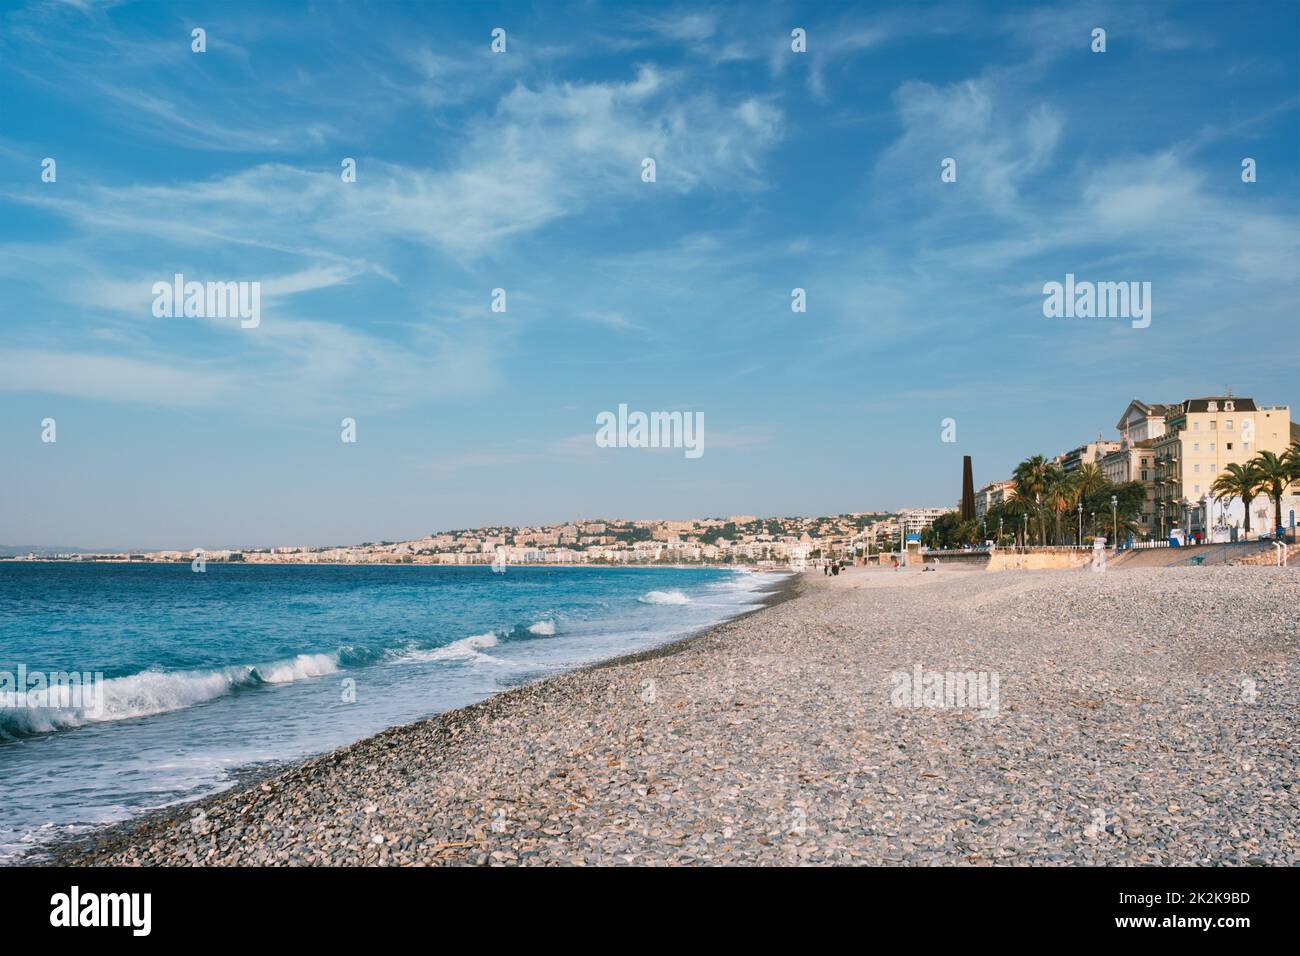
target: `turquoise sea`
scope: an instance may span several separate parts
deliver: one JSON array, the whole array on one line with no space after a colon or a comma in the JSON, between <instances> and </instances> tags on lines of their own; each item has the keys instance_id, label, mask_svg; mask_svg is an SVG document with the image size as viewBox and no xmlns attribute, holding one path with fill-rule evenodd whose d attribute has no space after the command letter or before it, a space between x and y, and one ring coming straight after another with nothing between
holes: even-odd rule
<instances>
[{"instance_id":1,"label":"turquoise sea","mask_svg":"<svg viewBox=\"0 0 1300 956\"><path fill-rule=\"evenodd\" d=\"M240 770L330 750L394 725L471 703L513 685L678 638L754 607L773 577L707 568L511 568L503 575L479 568L209 564L205 573L192 572L189 564L160 565L0 562L0 862L10 860L34 844L228 787ZM100 675L80 698L63 691L40 693L36 676L54 672Z\"/></svg>"}]
</instances>

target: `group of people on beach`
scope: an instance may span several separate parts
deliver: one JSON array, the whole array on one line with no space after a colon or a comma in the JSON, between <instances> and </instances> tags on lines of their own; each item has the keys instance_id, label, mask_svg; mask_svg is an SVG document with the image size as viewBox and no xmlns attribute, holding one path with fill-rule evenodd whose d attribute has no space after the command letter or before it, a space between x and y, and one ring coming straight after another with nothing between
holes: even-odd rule
<instances>
[{"instance_id":1,"label":"group of people on beach","mask_svg":"<svg viewBox=\"0 0 1300 956\"><path fill-rule=\"evenodd\" d=\"M843 565L841 561L835 560L823 565L823 570L824 576L829 575L838 576Z\"/></svg>"}]
</instances>

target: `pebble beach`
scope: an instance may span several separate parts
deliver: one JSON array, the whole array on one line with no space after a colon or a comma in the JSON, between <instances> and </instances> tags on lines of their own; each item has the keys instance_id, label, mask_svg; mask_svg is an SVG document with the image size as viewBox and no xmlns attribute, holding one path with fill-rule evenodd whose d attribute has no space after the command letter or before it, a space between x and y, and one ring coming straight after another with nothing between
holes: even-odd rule
<instances>
[{"instance_id":1,"label":"pebble beach","mask_svg":"<svg viewBox=\"0 0 1300 956\"><path fill-rule=\"evenodd\" d=\"M40 861L88 865L1300 865L1300 753L1294 743L1300 708L1300 573L1281 568L1207 567L1021 572L850 569L840 576L774 576L771 605L670 646L518 687L468 707L393 729L207 799L116 825L60 846ZM971 675L972 699L953 698L953 676Z\"/></svg>"}]
</instances>

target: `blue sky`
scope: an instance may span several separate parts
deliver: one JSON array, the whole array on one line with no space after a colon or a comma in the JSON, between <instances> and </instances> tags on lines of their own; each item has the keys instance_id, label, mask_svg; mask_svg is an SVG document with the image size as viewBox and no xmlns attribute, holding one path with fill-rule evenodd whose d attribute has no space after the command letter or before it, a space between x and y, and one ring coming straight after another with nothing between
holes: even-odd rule
<instances>
[{"instance_id":1,"label":"blue sky","mask_svg":"<svg viewBox=\"0 0 1300 956\"><path fill-rule=\"evenodd\" d=\"M4 4L0 25L0 542L123 548L340 543L416 536L434 529L576 518L831 513L955 502L964 454L973 454L977 483L1003 477L1026 454L1059 452L1112 429L1130 398L1168 402L1229 388L1268 403L1300 405L1300 7L1296 3L839 5L106 3ZM595 417L618 407L703 412L706 454L692 461L677 450L596 448ZM1153 283L1153 323L1044 318L1042 285L1065 277ZM189 279L262 283L262 325L152 315L152 284L180 272ZM357 420L357 443L340 442L341 418ZM1258 182L1241 182L1242 157L1258 161ZM807 54L790 51L792 28L807 30ZM807 289L807 313L790 311L792 288ZM207 53L191 52L191 28L207 30ZM957 182L939 181L944 157L958 160ZM57 420L57 443L40 442L42 419ZM491 289L506 289L507 313L491 312ZM343 158L357 160L357 183L340 181ZM1090 52L1093 28L1107 30L1107 52ZM490 52L494 27L506 29L507 53ZM42 158L57 160L57 181L41 182ZM641 181L642 158L656 159L657 182ZM957 443L939 440L946 417L957 420Z\"/></svg>"}]
</instances>

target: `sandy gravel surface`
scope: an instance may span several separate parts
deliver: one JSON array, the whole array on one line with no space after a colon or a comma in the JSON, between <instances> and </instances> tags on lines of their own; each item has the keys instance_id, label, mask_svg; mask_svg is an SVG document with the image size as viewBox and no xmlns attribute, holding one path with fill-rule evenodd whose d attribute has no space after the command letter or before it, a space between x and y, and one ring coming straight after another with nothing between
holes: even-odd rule
<instances>
[{"instance_id":1,"label":"sandy gravel surface","mask_svg":"<svg viewBox=\"0 0 1300 956\"><path fill-rule=\"evenodd\" d=\"M1300 570L1221 567L1128 570L1122 573L853 570L837 578L804 575L798 596L659 653L557 677L433 719L389 731L245 788L140 823L119 826L61 852L83 863L203 864L1283 864L1300 864L1300 749ZM960 701L943 673L972 673L985 696Z\"/></svg>"}]
</instances>

